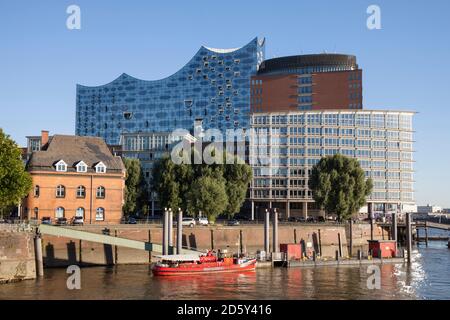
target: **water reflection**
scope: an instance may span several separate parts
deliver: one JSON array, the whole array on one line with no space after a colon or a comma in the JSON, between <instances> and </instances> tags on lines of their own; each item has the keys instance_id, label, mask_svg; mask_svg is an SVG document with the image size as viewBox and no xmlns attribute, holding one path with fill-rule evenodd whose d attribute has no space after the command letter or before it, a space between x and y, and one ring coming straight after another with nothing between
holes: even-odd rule
<instances>
[{"instance_id":1,"label":"water reflection","mask_svg":"<svg viewBox=\"0 0 450 320\"><path fill-rule=\"evenodd\" d=\"M400 264L395 265L387 264L380 267L381 290L372 290L367 287L367 279L371 274L367 272L367 266L358 267L350 266L309 268L273 269L260 269L256 271L239 274L231 273L221 273L183 277L153 277L149 266L136 266L128 265L113 267L98 267L82 269L82 290L68 290L66 286L67 275L64 269L48 269L44 279L3 285L0 288L0 299L260 299L374 299L450 299L450 278L448 272L450 261L450 252L443 243L434 242L427 247L421 247L413 253L412 265Z\"/></svg>"}]
</instances>

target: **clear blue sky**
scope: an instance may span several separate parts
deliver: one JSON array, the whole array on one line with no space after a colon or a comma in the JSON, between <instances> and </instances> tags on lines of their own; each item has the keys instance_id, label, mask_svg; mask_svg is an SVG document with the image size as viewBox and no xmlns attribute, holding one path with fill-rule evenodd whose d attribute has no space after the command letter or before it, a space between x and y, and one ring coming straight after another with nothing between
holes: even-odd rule
<instances>
[{"instance_id":1,"label":"clear blue sky","mask_svg":"<svg viewBox=\"0 0 450 320\"><path fill-rule=\"evenodd\" d=\"M0 126L21 145L25 144L25 136L37 134L44 128L54 133L73 134L75 122L75 84L98 85L109 82L124 72L142 79L156 79L170 75L186 63L202 45L220 48L231 48L243 45L256 36L266 36L266 58L305 53L335 52L355 54L363 71L364 108L407 109L419 112L415 118L416 140L416 196L418 204L432 203L450 208L450 80L450 18L450 0L422 1L405 0L289 1L204 1L194 0L172 1L124 1L48 0L44 1L0 0ZM382 30L368 30L366 26L367 8L372 3L381 7ZM71 3L81 7L81 30L67 30L66 25L66 9Z\"/></svg>"}]
</instances>

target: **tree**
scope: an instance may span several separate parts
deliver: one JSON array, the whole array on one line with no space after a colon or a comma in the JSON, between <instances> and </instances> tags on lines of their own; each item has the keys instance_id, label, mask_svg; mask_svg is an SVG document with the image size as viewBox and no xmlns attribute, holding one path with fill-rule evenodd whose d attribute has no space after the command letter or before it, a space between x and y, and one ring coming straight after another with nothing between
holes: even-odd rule
<instances>
[{"instance_id":1,"label":"tree","mask_svg":"<svg viewBox=\"0 0 450 320\"><path fill-rule=\"evenodd\" d=\"M180 197L180 186L177 175L176 166L168 156L165 156L155 163L153 170L153 182L152 186L153 190L157 193L158 199L161 207L171 208L174 210L181 206L182 200ZM182 168L178 171L181 172ZM186 172L186 176L188 175Z\"/></svg>"},{"instance_id":2,"label":"tree","mask_svg":"<svg viewBox=\"0 0 450 320\"><path fill-rule=\"evenodd\" d=\"M175 210L180 207L187 213L193 215L201 211L213 220L219 214L226 213L230 218L239 211L245 199L246 194L252 175L252 169L246 164L220 164L216 163L212 164L194 164L193 160L190 164L176 164L168 157L164 157L156 162L153 172L153 179L152 188L158 195L158 199L162 207L169 207ZM204 208L209 207L209 196L203 197L199 190L210 194L221 193L222 185L225 191L226 203L225 209L219 204L211 213ZM196 152L192 147L191 151L191 157ZM213 187L212 180L218 185ZM206 187L201 184L207 183ZM200 179L207 177L211 179ZM225 153L222 158L225 160Z\"/></svg>"},{"instance_id":3,"label":"tree","mask_svg":"<svg viewBox=\"0 0 450 320\"><path fill-rule=\"evenodd\" d=\"M225 211L230 218L234 216L238 212L239 212L242 205L245 200L248 186L251 181L252 177L252 170L250 166L246 164L239 164L235 162L234 164L228 164L224 165L224 177L226 181L226 191L228 198L228 203Z\"/></svg>"},{"instance_id":4,"label":"tree","mask_svg":"<svg viewBox=\"0 0 450 320\"><path fill-rule=\"evenodd\" d=\"M143 173L141 170L140 161L137 159L125 158L123 159L126 170L125 193L125 201L123 209L125 215L130 215L139 211L143 212L148 211L146 207L147 205L148 194L147 193L147 187Z\"/></svg>"},{"instance_id":5,"label":"tree","mask_svg":"<svg viewBox=\"0 0 450 320\"><path fill-rule=\"evenodd\" d=\"M196 213L201 212L205 214L210 221L214 221L219 214L223 213L227 205L228 197L225 188L225 183L224 179L215 179L210 176L206 175L197 178L192 184L191 190L187 194L188 209L190 213Z\"/></svg>"},{"instance_id":6,"label":"tree","mask_svg":"<svg viewBox=\"0 0 450 320\"><path fill-rule=\"evenodd\" d=\"M349 219L355 213L365 204L366 198L372 191L373 183L370 178L366 180L364 172L356 159L337 154L337 155L322 158L313 168L309 181L309 187L312 191L315 202L328 213L334 213L338 216L339 220Z\"/></svg>"},{"instance_id":7,"label":"tree","mask_svg":"<svg viewBox=\"0 0 450 320\"><path fill-rule=\"evenodd\" d=\"M0 211L3 211L8 208L18 205L22 198L23 198L28 194L32 187L32 180L28 172L25 171L24 165L21 159L21 152L17 145L9 136L5 134L0 127Z\"/></svg>"}]
</instances>

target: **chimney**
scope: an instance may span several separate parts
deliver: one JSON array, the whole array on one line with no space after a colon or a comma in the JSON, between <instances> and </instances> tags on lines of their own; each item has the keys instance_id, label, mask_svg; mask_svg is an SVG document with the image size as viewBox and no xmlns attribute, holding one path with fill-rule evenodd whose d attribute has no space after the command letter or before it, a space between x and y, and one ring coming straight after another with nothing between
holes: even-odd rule
<instances>
[{"instance_id":1,"label":"chimney","mask_svg":"<svg viewBox=\"0 0 450 320\"><path fill-rule=\"evenodd\" d=\"M41 132L41 148L47 144L49 139L49 131L43 130Z\"/></svg>"}]
</instances>

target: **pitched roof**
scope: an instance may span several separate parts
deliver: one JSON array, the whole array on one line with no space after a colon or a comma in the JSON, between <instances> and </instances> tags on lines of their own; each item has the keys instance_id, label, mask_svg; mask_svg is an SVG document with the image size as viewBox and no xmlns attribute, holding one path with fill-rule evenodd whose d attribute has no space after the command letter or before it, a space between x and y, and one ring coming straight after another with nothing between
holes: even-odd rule
<instances>
[{"instance_id":1,"label":"pitched roof","mask_svg":"<svg viewBox=\"0 0 450 320\"><path fill-rule=\"evenodd\" d=\"M100 161L104 163L108 170L119 170L121 171L125 169L124 165L120 157L113 156L107 145L103 139L98 137L75 136L67 135L54 135L46 150L42 151L33 152L31 157L27 165L27 168L31 169L35 167L45 168L46 167L51 168L54 164L60 160L64 160L71 169L80 161L84 161L89 168L93 168Z\"/></svg>"}]
</instances>

